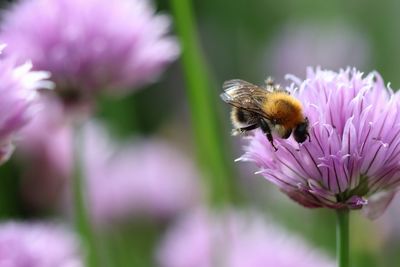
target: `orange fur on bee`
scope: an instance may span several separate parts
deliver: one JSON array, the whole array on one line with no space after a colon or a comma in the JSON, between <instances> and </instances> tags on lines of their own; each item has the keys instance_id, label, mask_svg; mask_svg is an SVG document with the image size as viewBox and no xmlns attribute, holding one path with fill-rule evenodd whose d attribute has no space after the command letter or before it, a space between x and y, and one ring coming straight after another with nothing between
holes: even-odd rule
<instances>
[{"instance_id":1,"label":"orange fur on bee","mask_svg":"<svg viewBox=\"0 0 400 267\"><path fill-rule=\"evenodd\" d=\"M276 121L276 122L284 127L284 128L289 129L295 128L298 124L304 121L304 117L302 111L302 106L300 102L295 98L290 95L286 92L277 91L269 93L266 100L263 104L263 111Z\"/></svg>"}]
</instances>

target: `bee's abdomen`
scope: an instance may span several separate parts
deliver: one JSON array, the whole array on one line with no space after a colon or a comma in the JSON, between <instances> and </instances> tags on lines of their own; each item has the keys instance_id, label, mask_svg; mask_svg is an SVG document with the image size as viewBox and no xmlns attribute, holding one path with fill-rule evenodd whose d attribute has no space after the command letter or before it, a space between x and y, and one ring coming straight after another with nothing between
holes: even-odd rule
<instances>
[{"instance_id":1,"label":"bee's abdomen","mask_svg":"<svg viewBox=\"0 0 400 267\"><path fill-rule=\"evenodd\" d=\"M250 124L252 124L256 121L255 118L254 114L245 110L239 108L233 107L231 113L231 119L232 123L234 126L239 128L240 127L246 126Z\"/></svg>"},{"instance_id":2,"label":"bee's abdomen","mask_svg":"<svg viewBox=\"0 0 400 267\"><path fill-rule=\"evenodd\" d=\"M248 116L246 116L245 111L241 109L236 109L235 113L236 111L236 114L235 115L238 121L242 123L246 123L248 118Z\"/></svg>"}]
</instances>

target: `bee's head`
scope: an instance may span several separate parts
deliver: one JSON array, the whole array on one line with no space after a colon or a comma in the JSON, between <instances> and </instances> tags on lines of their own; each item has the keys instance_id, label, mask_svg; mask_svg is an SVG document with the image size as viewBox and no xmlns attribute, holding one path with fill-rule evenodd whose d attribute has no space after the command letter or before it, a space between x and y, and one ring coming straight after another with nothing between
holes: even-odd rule
<instances>
[{"instance_id":1,"label":"bee's head","mask_svg":"<svg viewBox=\"0 0 400 267\"><path fill-rule=\"evenodd\" d=\"M307 116L304 121L298 124L294 130L293 136L294 134L294 139L299 143L303 143L309 136L308 130L309 122Z\"/></svg>"}]
</instances>

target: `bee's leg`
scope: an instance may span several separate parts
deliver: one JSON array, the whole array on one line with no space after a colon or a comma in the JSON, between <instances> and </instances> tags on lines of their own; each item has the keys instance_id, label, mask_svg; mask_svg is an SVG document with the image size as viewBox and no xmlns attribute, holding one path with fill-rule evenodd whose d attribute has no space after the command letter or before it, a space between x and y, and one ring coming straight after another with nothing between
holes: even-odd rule
<instances>
[{"instance_id":1,"label":"bee's leg","mask_svg":"<svg viewBox=\"0 0 400 267\"><path fill-rule=\"evenodd\" d=\"M266 135L267 138L275 150L276 151L278 150L275 146L273 142L273 138L270 127L269 126L267 122L266 122L262 119L260 119L259 122L259 124L262 130Z\"/></svg>"},{"instance_id":2,"label":"bee's leg","mask_svg":"<svg viewBox=\"0 0 400 267\"><path fill-rule=\"evenodd\" d=\"M257 124L253 124L245 127L237 128L232 130L232 135L237 135L245 133L248 131L254 130L255 129L259 127L259 125Z\"/></svg>"}]
</instances>

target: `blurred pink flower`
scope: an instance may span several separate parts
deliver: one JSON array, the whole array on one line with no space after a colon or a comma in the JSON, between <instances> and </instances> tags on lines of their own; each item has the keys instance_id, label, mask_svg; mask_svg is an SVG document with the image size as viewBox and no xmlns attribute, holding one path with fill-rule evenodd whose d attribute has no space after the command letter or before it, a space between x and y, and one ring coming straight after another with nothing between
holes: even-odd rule
<instances>
[{"instance_id":1,"label":"blurred pink flower","mask_svg":"<svg viewBox=\"0 0 400 267\"><path fill-rule=\"evenodd\" d=\"M225 211L218 214L203 210L199 210L183 217L167 234L165 238L161 243L156 256L160 267L210 267L214 266L231 267L263 267L267 266L282 267L332 267L336 265L320 252L312 248L302 239L286 232L272 223L267 223L261 215L253 212L243 212Z\"/></svg>"},{"instance_id":2,"label":"blurred pink flower","mask_svg":"<svg viewBox=\"0 0 400 267\"><path fill-rule=\"evenodd\" d=\"M2 163L9 158L13 151L13 140L18 131L30 121L39 107L36 102L37 96L37 89L48 87L51 85L45 80L50 75L46 72L31 72L31 63L26 63L22 65L16 65L14 60L10 58L6 59L2 58L0 61L0 144L0 163ZM4 47L4 46L0 46L0 54Z\"/></svg>"},{"instance_id":3,"label":"blurred pink flower","mask_svg":"<svg viewBox=\"0 0 400 267\"><path fill-rule=\"evenodd\" d=\"M129 216L147 216L159 218L168 218L194 205L200 196L200 188L198 176L192 161L166 142L157 139L143 140L138 140L119 146L112 142L100 126L92 124L85 128L84 164L86 171L89 206L96 222L101 223L129 218Z\"/></svg>"},{"instance_id":4,"label":"blurred pink flower","mask_svg":"<svg viewBox=\"0 0 400 267\"><path fill-rule=\"evenodd\" d=\"M344 208L357 209L364 207L370 217L375 218L385 210L400 184L400 116L398 116L400 109L399 93L394 93L386 86L378 73L371 73L365 77L355 69L342 70L338 72L308 69L307 79L303 81L293 77L294 83L289 91L303 103L304 111L310 122L310 142L307 141L300 145L291 139L275 139L279 151L274 151L264 134L259 131L249 138L249 145L245 148L246 152L240 160L254 162L261 168L260 173L294 200L307 207L326 207L336 209Z\"/></svg>"},{"instance_id":5,"label":"blurred pink flower","mask_svg":"<svg viewBox=\"0 0 400 267\"><path fill-rule=\"evenodd\" d=\"M176 59L179 53L179 48L175 39L167 35L170 21L166 15L155 15L155 10L147 0L34 0L21 0L4 13L1 29L0 40L9 44L11 54L23 60L29 59L33 62L35 69L50 71L57 90L66 101L89 100L101 90L106 90L112 93L118 93L138 87L155 79L170 62Z\"/></svg>"},{"instance_id":6,"label":"blurred pink flower","mask_svg":"<svg viewBox=\"0 0 400 267\"><path fill-rule=\"evenodd\" d=\"M95 122L90 122L83 127L83 138L82 155L84 172L87 183L87 199L90 210L96 223L101 224L109 222L122 221L132 217L149 216L159 219L168 218L195 204L200 197L200 183L194 163L180 151L161 139L139 139L119 144L110 137L103 126ZM24 200L33 208L41 210L64 205L70 201L67 196L68 191L61 195L61 191L66 191L71 180L72 170L72 130L66 118L61 105L57 99L51 96L43 98L46 108L39 112L37 117L22 133L19 154L25 166L24 178L22 183Z\"/></svg>"},{"instance_id":7,"label":"blurred pink flower","mask_svg":"<svg viewBox=\"0 0 400 267\"><path fill-rule=\"evenodd\" d=\"M325 24L318 23L307 22L303 23L291 23L280 29L272 38L267 54L267 58L265 62L273 77L277 78L284 77L285 73L290 73L299 77L304 78L306 66L322 66L329 69L338 69L344 66L355 66L362 69L368 65L371 55L371 51L369 40L363 32L353 27L342 22L323 25Z\"/></svg>"},{"instance_id":8,"label":"blurred pink flower","mask_svg":"<svg viewBox=\"0 0 400 267\"><path fill-rule=\"evenodd\" d=\"M54 225L49 223L45 224L35 223L14 223L0 223L0 266L5 267L53 267L57 266L62 267L84 267L78 242L74 235L66 229L60 226Z\"/></svg>"}]
</instances>

